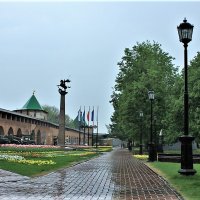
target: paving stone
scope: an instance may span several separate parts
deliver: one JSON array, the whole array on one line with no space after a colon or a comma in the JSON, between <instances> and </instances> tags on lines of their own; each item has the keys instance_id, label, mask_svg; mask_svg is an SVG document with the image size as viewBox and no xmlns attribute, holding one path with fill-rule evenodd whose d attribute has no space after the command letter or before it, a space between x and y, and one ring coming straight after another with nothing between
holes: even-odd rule
<instances>
[{"instance_id":1,"label":"paving stone","mask_svg":"<svg viewBox=\"0 0 200 200\"><path fill-rule=\"evenodd\" d=\"M30 178L2 170L0 170L0 200L69 200L136 200L134 199L143 200L179 200L183 198L172 188L169 185L163 178L159 176L146 166L144 163L133 158L131 154L126 149L115 149L113 152L105 153L99 157L86 162L81 163L72 167L54 172L47 175L35 178Z\"/></svg>"}]
</instances>

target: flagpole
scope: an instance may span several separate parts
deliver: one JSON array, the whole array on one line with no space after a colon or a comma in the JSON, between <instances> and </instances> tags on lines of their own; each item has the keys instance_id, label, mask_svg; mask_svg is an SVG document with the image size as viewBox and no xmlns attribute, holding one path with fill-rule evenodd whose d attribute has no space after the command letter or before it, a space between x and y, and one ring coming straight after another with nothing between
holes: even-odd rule
<instances>
[{"instance_id":1,"label":"flagpole","mask_svg":"<svg viewBox=\"0 0 200 200\"><path fill-rule=\"evenodd\" d=\"M92 116L91 120L93 121L92 132L92 148L94 145L93 137L94 129L94 105L93 107L92 114L91 118Z\"/></svg>"},{"instance_id":2,"label":"flagpole","mask_svg":"<svg viewBox=\"0 0 200 200\"><path fill-rule=\"evenodd\" d=\"M90 115L89 117L90 113L90 107L89 105L89 110L87 114L88 126L88 147L89 145L89 119Z\"/></svg>"},{"instance_id":3,"label":"flagpole","mask_svg":"<svg viewBox=\"0 0 200 200\"><path fill-rule=\"evenodd\" d=\"M91 143L92 147L94 146L93 141L93 136L94 124L92 127L92 145Z\"/></svg>"},{"instance_id":4,"label":"flagpole","mask_svg":"<svg viewBox=\"0 0 200 200\"><path fill-rule=\"evenodd\" d=\"M79 146L81 142L80 134L82 133L80 133L81 131L81 105L80 108L78 115L79 127Z\"/></svg>"},{"instance_id":5,"label":"flagpole","mask_svg":"<svg viewBox=\"0 0 200 200\"><path fill-rule=\"evenodd\" d=\"M98 114L99 106L97 106L97 127L96 140L96 149L98 146Z\"/></svg>"},{"instance_id":6,"label":"flagpole","mask_svg":"<svg viewBox=\"0 0 200 200\"><path fill-rule=\"evenodd\" d=\"M83 125L84 131L83 144L84 146L85 144L85 124Z\"/></svg>"},{"instance_id":7,"label":"flagpole","mask_svg":"<svg viewBox=\"0 0 200 200\"><path fill-rule=\"evenodd\" d=\"M83 145L85 145L85 105L84 108L84 117L83 121L84 125L83 124L84 130L84 136L83 141Z\"/></svg>"}]
</instances>

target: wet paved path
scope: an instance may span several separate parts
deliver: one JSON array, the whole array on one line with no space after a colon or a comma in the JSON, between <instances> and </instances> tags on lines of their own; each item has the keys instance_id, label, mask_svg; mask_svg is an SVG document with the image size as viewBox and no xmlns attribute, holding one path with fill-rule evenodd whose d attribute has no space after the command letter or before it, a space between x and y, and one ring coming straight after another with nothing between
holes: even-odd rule
<instances>
[{"instance_id":1,"label":"wet paved path","mask_svg":"<svg viewBox=\"0 0 200 200\"><path fill-rule=\"evenodd\" d=\"M141 162L132 158L132 157L127 150L116 149L113 151L105 154L99 157L83 163L43 176L36 178L29 178L0 170L0 199L3 200L52 200L127 200L134 200L138 199L143 200L145 199L150 200L176 200L181 198L163 179L152 171L145 165Z\"/></svg>"}]
</instances>

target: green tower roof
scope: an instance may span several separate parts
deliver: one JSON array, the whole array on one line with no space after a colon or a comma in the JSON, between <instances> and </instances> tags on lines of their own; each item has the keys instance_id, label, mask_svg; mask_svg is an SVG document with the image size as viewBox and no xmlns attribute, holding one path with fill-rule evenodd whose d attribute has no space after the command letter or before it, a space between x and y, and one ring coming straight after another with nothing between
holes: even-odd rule
<instances>
[{"instance_id":1,"label":"green tower roof","mask_svg":"<svg viewBox=\"0 0 200 200\"><path fill-rule=\"evenodd\" d=\"M31 110L43 110L43 109L36 98L33 92L33 95L31 97L26 103L23 107L22 109Z\"/></svg>"}]
</instances>

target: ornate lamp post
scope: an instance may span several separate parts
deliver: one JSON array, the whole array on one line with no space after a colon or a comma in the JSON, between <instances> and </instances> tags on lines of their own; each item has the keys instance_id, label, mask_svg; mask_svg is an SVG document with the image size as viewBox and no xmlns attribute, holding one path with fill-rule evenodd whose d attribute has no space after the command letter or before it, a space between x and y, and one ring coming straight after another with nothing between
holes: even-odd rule
<instances>
[{"instance_id":1,"label":"ornate lamp post","mask_svg":"<svg viewBox=\"0 0 200 200\"><path fill-rule=\"evenodd\" d=\"M143 136L143 134L142 130L143 132L142 127L142 123L143 113L141 110L139 114L140 120L140 152L139 152L141 156L143 153L143 143L142 145L143 141L142 143Z\"/></svg>"},{"instance_id":2,"label":"ornate lamp post","mask_svg":"<svg viewBox=\"0 0 200 200\"><path fill-rule=\"evenodd\" d=\"M193 28L194 26L189 23L188 23L186 19L184 19L182 23L177 27L178 31L179 37L180 42L182 42L184 47L184 96L184 135L180 137L179 138L179 139L181 143L181 168L178 172L181 174L186 175L193 175L197 172L196 171L193 167L193 161L192 146L192 142L195 138L193 136L189 136L189 121L188 102L188 73L187 54L187 48L188 44L192 39Z\"/></svg>"},{"instance_id":3,"label":"ornate lamp post","mask_svg":"<svg viewBox=\"0 0 200 200\"><path fill-rule=\"evenodd\" d=\"M59 122L59 126L58 141L58 145L61 146L65 146L65 95L67 94L66 89L70 87L66 85L66 83L70 83L70 80L68 79L66 80L62 80L60 81L60 85L58 85L58 90L61 96L60 103L60 109Z\"/></svg>"},{"instance_id":4,"label":"ornate lamp post","mask_svg":"<svg viewBox=\"0 0 200 200\"><path fill-rule=\"evenodd\" d=\"M153 141L153 105L154 95L154 91L148 91L148 95L149 99L151 102L151 116L150 131L150 135L149 150L149 161L152 162L156 160L156 156L155 145Z\"/></svg>"},{"instance_id":5,"label":"ornate lamp post","mask_svg":"<svg viewBox=\"0 0 200 200\"><path fill-rule=\"evenodd\" d=\"M163 136L162 129L161 129L159 134L160 144L159 152L162 153L163 153Z\"/></svg>"},{"instance_id":6,"label":"ornate lamp post","mask_svg":"<svg viewBox=\"0 0 200 200\"><path fill-rule=\"evenodd\" d=\"M156 153L158 149L158 141L157 128L157 118L155 115L153 118L153 122L154 126L153 124L154 128L154 132L153 130L154 134L153 135L155 147Z\"/></svg>"}]
</instances>

